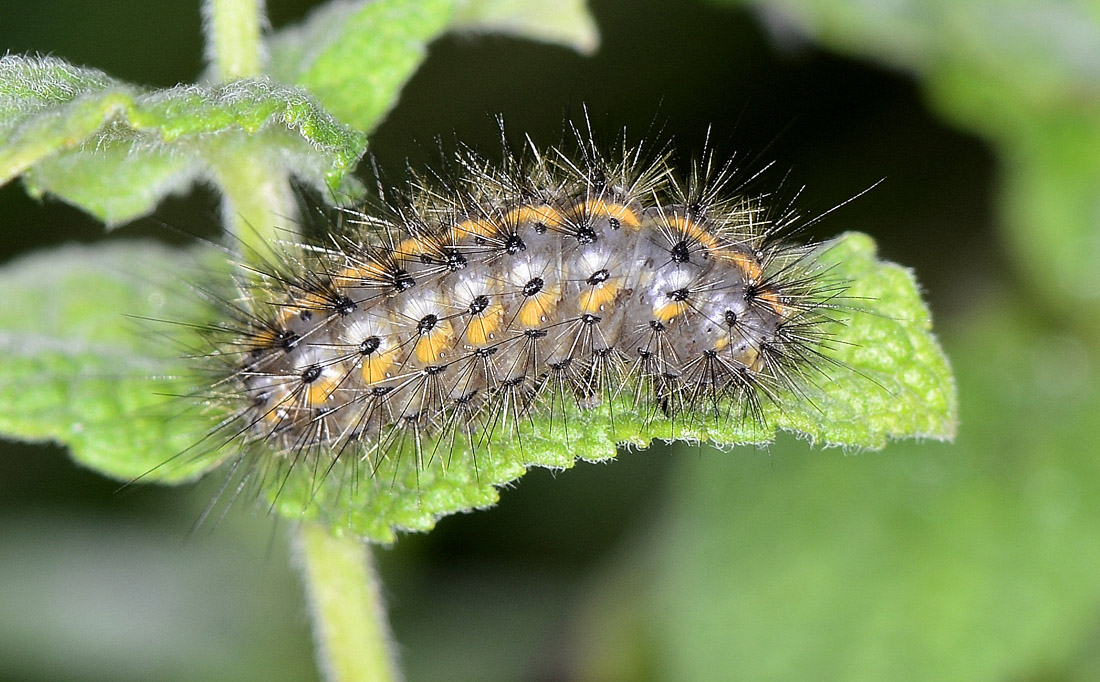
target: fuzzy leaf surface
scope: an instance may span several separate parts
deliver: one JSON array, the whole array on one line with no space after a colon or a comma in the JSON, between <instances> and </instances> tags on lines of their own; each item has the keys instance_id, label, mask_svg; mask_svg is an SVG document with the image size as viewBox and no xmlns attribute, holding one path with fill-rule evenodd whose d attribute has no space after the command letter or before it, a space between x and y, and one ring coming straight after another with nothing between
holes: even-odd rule
<instances>
[{"instance_id":1,"label":"fuzzy leaf surface","mask_svg":"<svg viewBox=\"0 0 1100 682\"><path fill-rule=\"evenodd\" d=\"M217 86L181 86L155 92L118 81L96 70L77 67L55 58L11 56L0 57L0 184L22 174L31 195L53 194L112 224L127 221L150 212L165 194L186 189L192 182L217 170L222 161L242 154L281 168L320 189L343 195L354 192L355 182L346 174L353 168L366 144L364 135L339 123L302 90L263 79L245 80Z\"/></svg>"},{"instance_id":2,"label":"fuzzy leaf surface","mask_svg":"<svg viewBox=\"0 0 1100 682\"><path fill-rule=\"evenodd\" d=\"M138 318L198 322L202 312L195 295L184 287L166 291L167 273L184 273L187 268L199 269L203 258L198 252L181 252L153 244L118 241L94 247L71 246L27 256L0 269L0 290L5 291L5 303L0 308L0 351L5 359L0 365L0 435L31 441L52 441L68 445L76 462L122 480L134 479L162 464L173 461L148 478L166 483L194 479L213 465L209 460L180 455L196 444L210 418L203 418L201 402L174 399L195 389L196 379L179 375L188 368L181 358L195 342L188 328Z\"/></svg>"}]
</instances>

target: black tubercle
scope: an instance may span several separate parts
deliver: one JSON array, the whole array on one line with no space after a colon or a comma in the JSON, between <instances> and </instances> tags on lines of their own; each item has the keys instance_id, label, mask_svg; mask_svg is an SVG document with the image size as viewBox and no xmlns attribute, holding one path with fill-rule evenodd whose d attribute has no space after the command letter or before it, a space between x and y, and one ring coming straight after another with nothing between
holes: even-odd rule
<instances>
[{"instance_id":1,"label":"black tubercle","mask_svg":"<svg viewBox=\"0 0 1100 682\"><path fill-rule=\"evenodd\" d=\"M286 351L294 350L300 340L300 335L288 331L280 331L275 337L276 345Z\"/></svg>"},{"instance_id":2,"label":"black tubercle","mask_svg":"<svg viewBox=\"0 0 1100 682\"><path fill-rule=\"evenodd\" d=\"M597 234L591 225L586 222L578 227L574 234L580 245L585 245L593 243L597 241Z\"/></svg>"},{"instance_id":3,"label":"black tubercle","mask_svg":"<svg viewBox=\"0 0 1100 682\"><path fill-rule=\"evenodd\" d=\"M336 295L331 302L333 308L340 316L347 316L356 310L357 306L355 302L352 299L345 295Z\"/></svg>"},{"instance_id":4,"label":"black tubercle","mask_svg":"<svg viewBox=\"0 0 1100 682\"><path fill-rule=\"evenodd\" d=\"M405 291L416 285L415 279L404 269L398 269L393 274L393 285L396 291L401 292Z\"/></svg>"},{"instance_id":5,"label":"black tubercle","mask_svg":"<svg viewBox=\"0 0 1100 682\"><path fill-rule=\"evenodd\" d=\"M525 297L533 296L543 289L544 281L541 277L534 277L525 284L522 289L522 292Z\"/></svg>"},{"instance_id":6,"label":"black tubercle","mask_svg":"<svg viewBox=\"0 0 1100 682\"><path fill-rule=\"evenodd\" d=\"M363 355L369 355L375 352L380 347L381 339L377 336L369 336L360 343L359 348L359 353Z\"/></svg>"},{"instance_id":7,"label":"black tubercle","mask_svg":"<svg viewBox=\"0 0 1100 682\"><path fill-rule=\"evenodd\" d=\"M485 295L477 295L470 304L468 311L471 315L478 315L488 308L490 301L489 297Z\"/></svg>"},{"instance_id":8,"label":"black tubercle","mask_svg":"<svg viewBox=\"0 0 1100 682\"><path fill-rule=\"evenodd\" d=\"M604 282L610 277L609 271L605 269L602 269L595 272L587 278L587 284L594 286Z\"/></svg>"},{"instance_id":9,"label":"black tubercle","mask_svg":"<svg viewBox=\"0 0 1100 682\"><path fill-rule=\"evenodd\" d=\"M322 368L318 365L311 365L302 372L301 377L303 383L308 384L317 380L322 375Z\"/></svg>"},{"instance_id":10,"label":"black tubercle","mask_svg":"<svg viewBox=\"0 0 1100 682\"><path fill-rule=\"evenodd\" d=\"M526 243L517 235L519 234L511 233L507 238L504 245L507 252L511 255L513 255L521 251L526 251Z\"/></svg>"},{"instance_id":11,"label":"black tubercle","mask_svg":"<svg viewBox=\"0 0 1100 682\"><path fill-rule=\"evenodd\" d=\"M688 262L690 259L690 246L688 240L681 240L674 245L671 250L671 257L674 262L681 263Z\"/></svg>"},{"instance_id":12,"label":"black tubercle","mask_svg":"<svg viewBox=\"0 0 1100 682\"><path fill-rule=\"evenodd\" d=\"M455 272L466 267L468 261L466 257L460 253L452 249L446 251L444 256L443 263L450 271Z\"/></svg>"},{"instance_id":13,"label":"black tubercle","mask_svg":"<svg viewBox=\"0 0 1100 682\"><path fill-rule=\"evenodd\" d=\"M438 322L438 317L433 314L428 314L419 320L417 326L417 332L420 334L424 334L432 330Z\"/></svg>"}]
</instances>

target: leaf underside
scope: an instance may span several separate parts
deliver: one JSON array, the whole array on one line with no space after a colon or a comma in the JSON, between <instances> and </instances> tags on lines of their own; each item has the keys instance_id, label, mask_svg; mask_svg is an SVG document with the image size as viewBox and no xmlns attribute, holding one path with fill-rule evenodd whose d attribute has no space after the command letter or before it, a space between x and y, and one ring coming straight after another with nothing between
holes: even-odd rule
<instances>
[{"instance_id":1,"label":"leaf underside","mask_svg":"<svg viewBox=\"0 0 1100 682\"><path fill-rule=\"evenodd\" d=\"M366 148L366 138L396 101L400 90L426 56L428 44L449 29L502 31L590 50L596 42L594 25L581 3L573 0L550 21L530 21L530 2L511 0L460 2L453 0L378 0L374 2L332 2L317 11L305 22L274 33L265 40L270 57L265 76L228 83L179 86L159 91L125 83L94 69L75 66L55 57L0 56L0 186L21 175L28 192L37 197L48 194L75 205L114 226L149 214L166 195L185 191L197 181L222 177L242 160L295 177L340 204L353 200L363 189L351 173Z\"/></svg>"},{"instance_id":2,"label":"leaf underside","mask_svg":"<svg viewBox=\"0 0 1100 682\"><path fill-rule=\"evenodd\" d=\"M0 184L21 174L31 195L51 194L77 205L110 224L122 223L152 211L165 194L186 189L195 180L215 172L226 160L242 154L285 168L307 183L332 195L345 196L356 191L356 183L347 176L365 147L365 136L333 119L306 91L262 78L214 86L182 86L153 92L112 79L97 70L72 66L56 58L6 57L0 59Z\"/></svg>"}]
</instances>

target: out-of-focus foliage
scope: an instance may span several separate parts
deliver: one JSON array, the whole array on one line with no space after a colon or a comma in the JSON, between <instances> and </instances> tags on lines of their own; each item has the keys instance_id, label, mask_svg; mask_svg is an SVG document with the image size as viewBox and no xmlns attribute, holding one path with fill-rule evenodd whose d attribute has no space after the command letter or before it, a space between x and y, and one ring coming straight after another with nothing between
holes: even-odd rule
<instances>
[{"instance_id":1,"label":"out-of-focus foliage","mask_svg":"<svg viewBox=\"0 0 1100 682\"><path fill-rule=\"evenodd\" d=\"M1004 228L1015 250L1016 263L1031 279L1034 291L1045 303L1096 328L1100 303L1100 158L1094 151L1100 147L1100 9L1090 0L903 0L892 2L855 2L851 0L712 0L719 4L749 5L757 9L780 32L795 33L830 48L915 74L931 104L953 123L980 134L995 145L1002 164L1001 208Z\"/></svg>"},{"instance_id":2,"label":"out-of-focus foliage","mask_svg":"<svg viewBox=\"0 0 1100 682\"><path fill-rule=\"evenodd\" d=\"M675 482L677 493L650 605L654 640L669 643L660 656L665 678L783 680L809 669L824 680L1009 680L1036 673L1086 647L1100 604L1100 463L1094 416L1100 413L1100 391L1078 377L1100 360L1078 337L1052 332L1001 301L973 319L974 325L948 349L959 370L963 428L955 445L898 443L885 454L843 459L818 455L792 442L773 449L770 462L755 458L730 458L684 473Z\"/></svg>"}]
</instances>

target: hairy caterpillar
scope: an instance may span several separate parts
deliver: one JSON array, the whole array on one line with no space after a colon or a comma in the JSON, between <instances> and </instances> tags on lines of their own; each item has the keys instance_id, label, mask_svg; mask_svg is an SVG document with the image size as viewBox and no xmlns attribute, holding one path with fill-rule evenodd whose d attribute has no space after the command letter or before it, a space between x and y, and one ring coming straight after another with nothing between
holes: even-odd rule
<instances>
[{"instance_id":1,"label":"hairy caterpillar","mask_svg":"<svg viewBox=\"0 0 1100 682\"><path fill-rule=\"evenodd\" d=\"M584 431L593 414L613 427L618 414L628 411L643 421L737 422L765 430L765 402L779 405L828 375L830 331L846 287L816 261L821 249L789 240L800 224L794 210L770 205L768 196L745 193L732 162L718 163L709 152L681 179L669 153L621 143L611 154L602 153L590 134L574 131L577 145L507 154L498 165L464 148L449 171L414 177L400 190L382 190L383 202L343 212L343 219L318 241L282 243L275 254L246 265L235 298L222 300L222 321L208 329L209 359L217 369L210 402L229 409L220 429L228 451L252 453L248 469L285 472L305 466L315 487L346 463L355 473L339 485L352 490L366 471L371 477L384 465L412 455L417 477L436 460L446 470L455 451L470 454L474 471L495 444L572 428Z\"/></svg>"}]
</instances>

